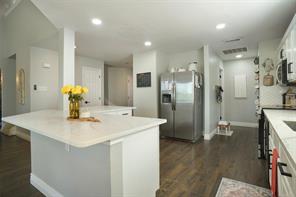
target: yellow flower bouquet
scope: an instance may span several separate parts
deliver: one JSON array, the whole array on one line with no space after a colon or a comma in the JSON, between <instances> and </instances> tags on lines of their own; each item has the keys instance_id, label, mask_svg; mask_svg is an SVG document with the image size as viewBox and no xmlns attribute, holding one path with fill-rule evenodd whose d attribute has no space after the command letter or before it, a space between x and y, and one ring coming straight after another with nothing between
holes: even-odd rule
<instances>
[{"instance_id":1,"label":"yellow flower bouquet","mask_svg":"<svg viewBox=\"0 0 296 197\"><path fill-rule=\"evenodd\" d=\"M88 92L88 88L77 85L78 86L69 85L65 85L61 90L62 94L68 95L69 105L69 118L76 119L78 119L80 114L80 103L84 98L83 99L83 94L87 94Z\"/></svg>"}]
</instances>

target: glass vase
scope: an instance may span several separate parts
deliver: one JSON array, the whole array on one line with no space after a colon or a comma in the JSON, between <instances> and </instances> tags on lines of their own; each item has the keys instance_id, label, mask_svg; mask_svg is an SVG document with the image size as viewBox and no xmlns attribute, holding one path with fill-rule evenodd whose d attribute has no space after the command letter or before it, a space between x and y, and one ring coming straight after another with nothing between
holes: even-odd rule
<instances>
[{"instance_id":1,"label":"glass vase","mask_svg":"<svg viewBox=\"0 0 296 197\"><path fill-rule=\"evenodd\" d=\"M71 102L70 100L69 107L69 115L71 119L79 119L80 111L80 105L79 101L73 100Z\"/></svg>"}]
</instances>

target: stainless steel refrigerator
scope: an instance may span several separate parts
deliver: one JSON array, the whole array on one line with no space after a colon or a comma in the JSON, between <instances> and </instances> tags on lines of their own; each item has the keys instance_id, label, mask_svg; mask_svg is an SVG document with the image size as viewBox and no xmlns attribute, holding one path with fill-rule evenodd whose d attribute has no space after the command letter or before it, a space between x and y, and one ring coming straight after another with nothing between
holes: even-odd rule
<instances>
[{"instance_id":1,"label":"stainless steel refrigerator","mask_svg":"<svg viewBox=\"0 0 296 197\"><path fill-rule=\"evenodd\" d=\"M177 138L187 140L194 142L199 139L202 135L203 127L203 83L202 74L192 71L185 72L167 73L161 75L161 79L160 108L160 114L161 118L167 119L167 123L160 126L160 135L163 136Z\"/></svg>"}]
</instances>

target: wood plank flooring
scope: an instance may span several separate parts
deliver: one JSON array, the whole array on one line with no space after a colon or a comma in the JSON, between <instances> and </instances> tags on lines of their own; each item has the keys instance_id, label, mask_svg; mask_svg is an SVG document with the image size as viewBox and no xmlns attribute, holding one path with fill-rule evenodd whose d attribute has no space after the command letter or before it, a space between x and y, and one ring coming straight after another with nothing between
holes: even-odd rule
<instances>
[{"instance_id":1,"label":"wood plank flooring","mask_svg":"<svg viewBox=\"0 0 296 197\"><path fill-rule=\"evenodd\" d=\"M234 133L231 137L221 136L216 136L210 141L201 141L196 144L191 144L183 142L166 139L161 140L160 147L160 159L161 187L158 193L158 197L177 197L182 196L191 197L210 197L215 195L222 177L225 177L241 181L263 187L268 187L268 185L265 174L265 163L261 160L257 160L257 129L251 128L235 127L237 128L233 128Z\"/></svg>"},{"instance_id":2,"label":"wood plank flooring","mask_svg":"<svg viewBox=\"0 0 296 197\"><path fill-rule=\"evenodd\" d=\"M216 136L210 141L201 141L195 144L188 143L169 139L161 139L160 146L160 161L161 187L158 193L157 197L209 197L214 196L218 187L222 177L231 178L260 186L267 187L264 162L257 159L257 129L237 127L232 137ZM20 196L27 197L36 197L43 195L31 185L29 180L30 174L30 144L27 142L16 137L8 137L0 134L0 197L16 197Z\"/></svg>"},{"instance_id":3,"label":"wood plank flooring","mask_svg":"<svg viewBox=\"0 0 296 197\"><path fill-rule=\"evenodd\" d=\"M33 197L44 196L30 184L30 174L31 170L30 159L30 145L28 142L18 138L14 136L12 137L5 136L2 134L0 134L0 197Z\"/></svg>"}]
</instances>

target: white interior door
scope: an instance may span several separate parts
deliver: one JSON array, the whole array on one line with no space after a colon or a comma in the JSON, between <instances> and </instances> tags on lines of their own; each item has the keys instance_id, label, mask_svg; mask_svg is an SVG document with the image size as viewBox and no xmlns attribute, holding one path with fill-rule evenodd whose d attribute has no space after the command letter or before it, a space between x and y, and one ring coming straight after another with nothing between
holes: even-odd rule
<instances>
[{"instance_id":1,"label":"white interior door","mask_svg":"<svg viewBox=\"0 0 296 197\"><path fill-rule=\"evenodd\" d=\"M88 94L85 95L84 100L88 102L87 106L91 106L100 105L102 104L102 100L101 95L102 95L101 80L102 80L101 69L99 68L91 67L87 66L83 66L82 69L82 86L86 86L89 90Z\"/></svg>"}]
</instances>

